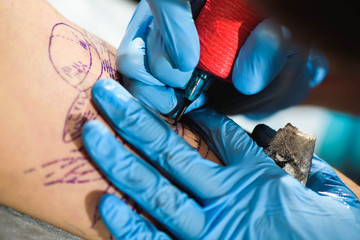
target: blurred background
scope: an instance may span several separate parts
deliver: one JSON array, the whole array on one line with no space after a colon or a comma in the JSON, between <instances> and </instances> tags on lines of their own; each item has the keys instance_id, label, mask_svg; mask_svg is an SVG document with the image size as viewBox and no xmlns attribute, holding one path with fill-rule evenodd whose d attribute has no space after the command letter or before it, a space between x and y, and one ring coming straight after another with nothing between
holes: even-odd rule
<instances>
[{"instance_id":1,"label":"blurred background","mask_svg":"<svg viewBox=\"0 0 360 240\"><path fill-rule=\"evenodd\" d=\"M303 131L317 135L317 138L315 153L356 182L360 185L360 98L358 93L360 89L360 80L355 82L344 79L337 81L340 76L329 76L309 97L305 104L287 109L279 112L267 118L259 120L252 120L243 115L229 116L247 131L252 132L253 128L259 123L264 123L276 130L284 126L289 122ZM134 0L48 0L59 12L67 18L81 27L98 36L117 49L125 33L128 24L136 8L138 1ZM346 87L342 86L351 86L350 90Z\"/></svg>"}]
</instances>

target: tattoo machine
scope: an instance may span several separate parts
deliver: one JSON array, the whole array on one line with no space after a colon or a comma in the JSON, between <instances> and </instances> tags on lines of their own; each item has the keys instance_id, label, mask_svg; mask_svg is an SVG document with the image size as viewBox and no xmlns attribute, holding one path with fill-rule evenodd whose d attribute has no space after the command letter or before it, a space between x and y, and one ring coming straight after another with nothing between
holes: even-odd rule
<instances>
[{"instance_id":1,"label":"tattoo machine","mask_svg":"<svg viewBox=\"0 0 360 240\"><path fill-rule=\"evenodd\" d=\"M251 4L251 0L207 0L205 6L203 7L195 21L195 24L198 32L200 43L200 60L189 81L186 87L184 97L184 103L176 115L175 122L180 120L188 106L200 96L202 92L206 90L216 79L232 83L231 74L234 62L237 55L250 33L263 18L255 9Z\"/></svg>"}]
</instances>

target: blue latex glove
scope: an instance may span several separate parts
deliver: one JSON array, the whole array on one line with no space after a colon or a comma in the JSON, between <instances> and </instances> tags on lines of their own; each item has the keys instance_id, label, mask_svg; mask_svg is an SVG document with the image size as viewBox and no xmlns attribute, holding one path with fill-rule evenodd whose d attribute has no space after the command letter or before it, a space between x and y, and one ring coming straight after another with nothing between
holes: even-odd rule
<instances>
[{"instance_id":1,"label":"blue latex glove","mask_svg":"<svg viewBox=\"0 0 360 240\"><path fill-rule=\"evenodd\" d=\"M221 166L204 159L162 120L150 110L133 98L123 87L111 80L100 80L94 86L92 93L94 102L99 110L109 121L114 130L141 152L153 164L172 180L173 184L149 164L127 150L102 123L94 121L86 123L83 130L83 137L86 149L99 167L114 185L130 196L165 227L169 233L180 239L357 239L360 235L360 204L353 192L346 187L328 164L318 158L314 157L307 188L276 165L236 123L226 117L208 109L194 111L188 114L206 139L226 165ZM114 195L104 195L100 203L101 217L116 239L170 239L169 235L157 229L149 222L135 213L123 202Z\"/></svg>"},{"instance_id":2,"label":"blue latex glove","mask_svg":"<svg viewBox=\"0 0 360 240\"><path fill-rule=\"evenodd\" d=\"M125 75L123 79L123 85L137 98L156 111L172 117L181 105L183 100L183 91L199 59L199 41L193 18L201 8L204 0L192 0L193 11L191 11L190 1L178 0L144 0L140 2L117 53L116 63L121 73ZM297 46L294 42L293 37L289 31L273 20L267 18L254 29L241 49L234 66L233 73L233 82L236 89L241 93L247 95L252 95L260 92L273 81L275 86L259 98L265 99L252 109L252 113L269 113L302 101L307 95L310 89L322 81L326 74L328 67L326 59L316 51L311 51L309 56L309 48ZM196 101L189 106L188 112L201 106L208 100L203 93ZM276 97L277 101L271 101L267 99Z\"/></svg>"},{"instance_id":3,"label":"blue latex glove","mask_svg":"<svg viewBox=\"0 0 360 240\"><path fill-rule=\"evenodd\" d=\"M123 84L133 95L156 111L165 114L172 112L178 103L178 99L182 101L183 95L176 89L184 89L199 59L200 52L197 32L194 24L190 2L189 0L143 0L139 4L130 23L118 50L116 60L116 64L118 68L123 75ZM189 110L201 106L205 101L204 94L188 108ZM193 0L193 5L198 9L203 5L202 0Z\"/></svg>"}]
</instances>

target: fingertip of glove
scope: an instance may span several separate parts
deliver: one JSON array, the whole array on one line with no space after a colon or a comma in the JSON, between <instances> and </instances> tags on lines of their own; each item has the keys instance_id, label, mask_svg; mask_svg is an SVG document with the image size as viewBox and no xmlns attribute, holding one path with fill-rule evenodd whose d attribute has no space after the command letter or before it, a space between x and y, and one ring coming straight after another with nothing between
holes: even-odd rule
<instances>
[{"instance_id":1,"label":"fingertip of glove","mask_svg":"<svg viewBox=\"0 0 360 240\"><path fill-rule=\"evenodd\" d=\"M195 101L191 103L189 107L186 109L185 114L192 111L197 109L204 105L207 99L207 97L203 92Z\"/></svg>"},{"instance_id":2,"label":"fingertip of glove","mask_svg":"<svg viewBox=\"0 0 360 240\"><path fill-rule=\"evenodd\" d=\"M168 57L166 57L160 54L156 56L152 55L151 57L149 54L149 59L151 59L149 62L149 67L153 76L164 84L170 87L184 89L186 86L189 80L192 73L192 71L181 71L175 67L174 69L174 66L170 61Z\"/></svg>"},{"instance_id":3,"label":"fingertip of glove","mask_svg":"<svg viewBox=\"0 0 360 240\"><path fill-rule=\"evenodd\" d=\"M105 194L100 198L99 205L99 210L102 217L105 222L111 225L113 225L111 223L112 219L116 219L117 217L117 211L118 203L117 205L118 200L116 196L111 194Z\"/></svg>"},{"instance_id":4,"label":"fingertip of glove","mask_svg":"<svg viewBox=\"0 0 360 240\"><path fill-rule=\"evenodd\" d=\"M101 198L99 203L100 209L100 213L102 217L109 227L114 226L115 223L117 228L118 227L124 226L127 224L130 217L128 206L122 201L119 198L112 194L104 194Z\"/></svg>"},{"instance_id":5,"label":"fingertip of glove","mask_svg":"<svg viewBox=\"0 0 360 240\"><path fill-rule=\"evenodd\" d=\"M256 77L248 77L238 76L233 78L233 83L236 89L241 93L245 95L253 95L258 93L264 89L266 85L262 80L256 79Z\"/></svg>"},{"instance_id":6,"label":"fingertip of glove","mask_svg":"<svg viewBox=\"0 0 360 240\"><path fill-rule=\"evenodd\" d=\"M179 70L183 72L187 72L192 70L197 66L199 59L199 57L192 49L187 52L188 51L182 51L175 57L174 58L174 63Z\"/></svg>"},{"instance_id":7,"label":"fingertip of glove","mask_svg":"<svg viewBox=\"0 0 360 240\"><path fill-rule=\"evenodd\" d=\"M93 141L98 138L100 138L97 136L99 136L106 133L108 131L106 127L100 122L96 120L92 120L87 122L83 125L82 132L83 138L85 145L88 145L89 142Z\"/></svg>"},{"instance_id":8,"label":"fingertip of glove","mask_svg":"<svg viewBox=\"0 0 360 240\"><path fill-rule=\"evenodd\" d=\"M110 209L108 208L113 208L113 207L116 203L118 201L116 196L112 194L106 194L102 195L99 202L99 206L101 206L103 210Z\"/></svg>"},{"instance_id":9,"label":"fingertip of glove","mask_svg":"<svg viewBox=\"0 0 360 240\"><path fill-rule=\"evenodd\" d=\"M105 90L111 91L115 89L119 86L119 82L118 84L114 79L108 78L102 78L104 79L100 79L96 82L95 83L93 87L93 91L101 91L103 89L107 89Z\"/></svg>"},{"instance_id":10,"label":"fingertip of glove","mask_svg":"<svg viewBox=\"0 0 360 240\"><path fill-rule=\"evenodd\" d=\"M96 104L100 104L101 106L104 104L119 104L127 102L131 99L132 99L132 95L123 87L113 79L105 78L106 79L101 79L97 81L94 85L92 89L92 96Z\"/></svg>"},{"instance_id":11,"label":"fingertip of glove","mask_svg":"<svg viewBox=\"0 0 360 240\"><path fill-rule=\"evenodd\" d=\"M92 96L94 97L96 97L103 94L104 90L106 90L110 91L115 89L116 85L115 86L116 82L112 79L106 78L102 79L97 80L93 86L92 91Z\"/></svg>"}]
</instances>

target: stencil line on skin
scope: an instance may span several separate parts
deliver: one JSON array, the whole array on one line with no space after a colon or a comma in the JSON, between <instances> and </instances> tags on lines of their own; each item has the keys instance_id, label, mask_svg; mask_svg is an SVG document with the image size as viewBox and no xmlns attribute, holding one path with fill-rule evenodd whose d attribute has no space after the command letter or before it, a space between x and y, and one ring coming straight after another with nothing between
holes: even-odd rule
<instances>
[{"instance_id":1,"label":"stencil line on skin","mask_svg":"<svg viewBox=\"0 0 360 240\"><path fill-rule=\"evenodd\" d=\"M114 79L118 79L118 75L112 62L115 62L115 55L107 50L105 43L84 32L78 30L65 23L56 23L52 29L49 40L48 52L50 61L59 77L69 85L72 89L76 89L78 93L69 108L65 117L63 133L59 138L70 147L68 156L56 159L50 160L37 167L32 167L24 171L24 174L34 174L40 172L44 174L44 179L43 186L50 187L60 184L87 184L105 180L87 156L86 151L81 141L81 130L84 123L89 120L97 119L99 115L98 111L90 104L91 90L92 85L99 79L109 77ZM182 137L190 139L197 145L193 148L199 151L202 146L201 139L194 137L193 131L183 124L180 124L172 129ZM125 202L129 204L134 211L140 214L142 210L135 202L125 195L120 195L112 184L109 183L103 193L115 194ZM93 228L101 219L96 205L96 207L90 228ZM71 47L73 54L65 57L59 53ZM135 150L132 146L115 134L122 144L126 145L130 150ZM78 147L74 149L72 143L78 141ZM186 134L188 130L193 136ZM74 57L78 58L82 55L81 59L74 59ZM206 155L210 152L209 146ZM171 120L166 120L169 124Z\"/></svg>"},{"instance_id":2,"label":"stencil line on skin","mask_svg":"<svg viewBox=\"0 0 360 240\"><path fill-rule=\"evenodd\" d=\"M67 113L63 134L63 142L70 142L81 137L81 129L84 123L89 120L93 120L98 117L98 113L93 107L88 104L90 97L90 90L95 81L103 77L111 77L115 79L117 75L115 68L111 63L111 59L116 57L106 49L104 42L97 40L92 36L78 30L64 23L58 23L52 28L50 37L48 50L49 54L49 59L58 75L67 83L78 91L78 95L74 100ZM64 48L70 48L74 54L65 57L57 52ZM83 57L80 59L73 59L79 56Z\"/></svg>"}]
</instances>

